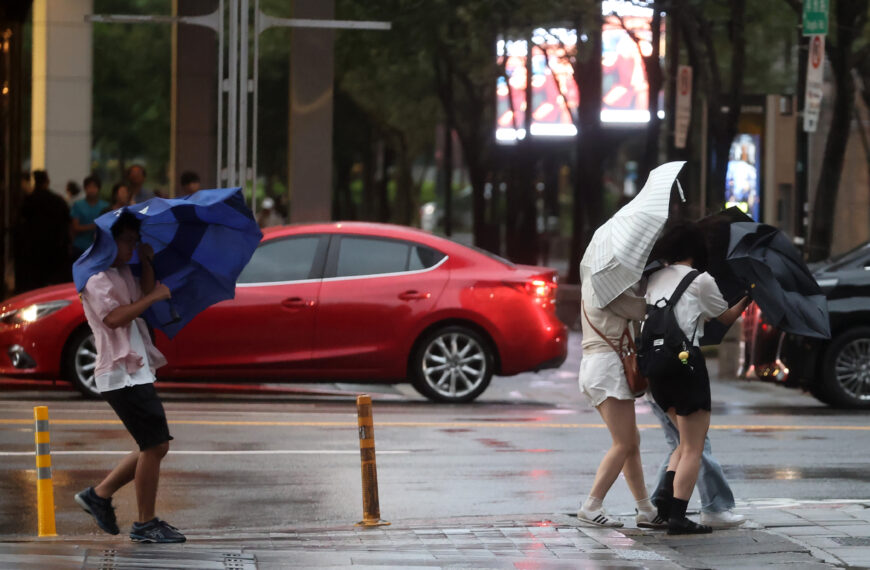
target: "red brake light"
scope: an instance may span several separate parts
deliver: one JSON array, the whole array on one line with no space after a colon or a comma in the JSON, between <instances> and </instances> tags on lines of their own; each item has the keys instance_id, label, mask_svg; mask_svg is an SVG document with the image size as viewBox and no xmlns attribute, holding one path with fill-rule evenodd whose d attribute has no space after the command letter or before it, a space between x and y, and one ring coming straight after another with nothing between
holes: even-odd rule
<instances>
[{"instance_id":1,"label":"red brake light","mask_svg":"<svg viewBox=\"0 0 870 570\"><path fill-rule=\"evenodd\" d=\"M541 276L536 276L525 283L525 289L543 308L555 310L557 284L555 276L548 278Z\"/></svg>"}]
</instances>

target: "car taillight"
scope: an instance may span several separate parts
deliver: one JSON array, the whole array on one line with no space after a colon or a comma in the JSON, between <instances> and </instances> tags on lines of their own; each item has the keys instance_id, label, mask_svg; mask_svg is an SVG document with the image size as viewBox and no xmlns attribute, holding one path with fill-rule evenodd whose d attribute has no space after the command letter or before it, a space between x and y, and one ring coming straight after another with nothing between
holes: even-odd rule
<instances>
[{"instance_id":1,"label":"car taillight","mask_svg":"<svg viewBox=\"0 0 870 570\"><path fill-rule=\"evenodd\" d=\"M536 277L530 280L525 283L525 289L534 299L538 303L543 307L549 309L555 309L557 284L555 276L551 278Z\"/></svg>"}]
</instances>

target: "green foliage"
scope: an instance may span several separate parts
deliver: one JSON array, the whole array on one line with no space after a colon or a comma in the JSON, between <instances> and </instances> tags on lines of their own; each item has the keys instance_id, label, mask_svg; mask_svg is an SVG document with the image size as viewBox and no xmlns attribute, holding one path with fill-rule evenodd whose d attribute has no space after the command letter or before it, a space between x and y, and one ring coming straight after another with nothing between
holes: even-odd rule
<instances>
[{"instance_id":1,"label":"green foliage","mask_svg":"<svg viewBox=\"0 0 870 570\"><path fill-rule=\"evenodd\" d=\"M93 151L97 169L107 181L120 178L120 164L141 161L147 165L150 183L166 183L166 172L169 159L170 125L171 26L164 24L108 24L94 23L93 28L94 72L93 109ZM95 0L94 13L157 14L170 14L171 4L170 0Z\"/></svg>"}]
</instances>

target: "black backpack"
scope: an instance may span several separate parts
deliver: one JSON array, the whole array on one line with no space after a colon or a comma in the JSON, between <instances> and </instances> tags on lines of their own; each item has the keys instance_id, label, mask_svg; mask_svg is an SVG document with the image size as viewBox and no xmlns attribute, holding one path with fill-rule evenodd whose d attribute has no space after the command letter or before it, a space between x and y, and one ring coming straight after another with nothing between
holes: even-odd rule
<instances>
[{"instance_id":1,"label":"black backpack","mask_svg":"<svg viewBox=\"0 0 870 570\"><path fill-rule=\"evenodd\" d=\"M693 270L683 278L669 299L660 299L654 304L647 304L646 318L643 324L637 346L637 360L640 371L649 378L676 375L682 372L681 368L687 364L688 356L693 344L694 338L690 341L678 324L674 311L675 306L692 281L699 275L699 271ZM686 358L680 358L682 352Z\"/></svg>"}]
</instances>

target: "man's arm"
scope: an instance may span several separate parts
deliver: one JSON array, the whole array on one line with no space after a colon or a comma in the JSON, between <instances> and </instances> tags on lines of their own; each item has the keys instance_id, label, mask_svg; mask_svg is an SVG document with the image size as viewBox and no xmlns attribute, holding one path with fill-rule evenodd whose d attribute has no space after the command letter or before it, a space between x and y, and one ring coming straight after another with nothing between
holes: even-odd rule
<instances>
[{"instance_id":1,"label":"man's arm","mask_svg":"<svg viewBox=\"0 0 870 570\"><path fill-rule=\"evenodd\" d=\"M105 325L112 329L125 326L137 318L154 303L163 300L171 298L171 292L166 286L158 282L153 286L153 290L135 302L117 307L107 314L103 321Z\"/></svg>"},{"instance_id":2,"label":"man's arm","mask_svg":"<svg viewBox=\"0 0 870 570\"><path fill-rule=\"evenodd\" d=\"M156 281L154 272L153 261L154 254L151 246L147 244L142 244L139 248L139 256L141 263L141 269L140 284L143 294L147 295L153 291L155 287Z\"/></svg>"}]
</instances>

